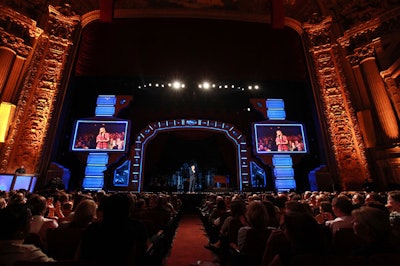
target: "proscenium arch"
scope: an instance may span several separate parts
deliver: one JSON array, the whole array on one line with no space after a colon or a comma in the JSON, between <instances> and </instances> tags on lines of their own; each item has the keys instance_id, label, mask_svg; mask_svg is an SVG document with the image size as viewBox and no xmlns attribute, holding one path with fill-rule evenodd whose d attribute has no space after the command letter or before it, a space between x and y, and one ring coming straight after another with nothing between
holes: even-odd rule
<instances>
[{"instance_id":1,"label":"proscenium arch","mask_svg":"<svg viewBox=\"0 0 400 266\"><path fill-rule=\"evenodd\" d=\"M247 144L245 136L231 124L219 121L204 119L174 119L172 120L168 120L156 122L147 125L144 129L139 132L135 138L134 148L132 152L132 169L130 181L139 193L141 192L143 183L143 176L144 154L147 144L161 132L193 129L194 130L202 130L218 132L223 134L234 144L236 152L236 165L239 190L241 191L245 188L249 186L249 171L247 153Z\"/></svg>"},{"instance_id":2,"label":"proscenium arch","mask_svg":"<svg viewBox=\"0 0 400 266\"><path fill-rule=\"evenodd\" d=\"M116 9L113 14L115 19L144 18L196 18L207 19L224 20L259 23L271 24L271 17L268 15L261 14L241 13L225 11L221 12L217 10L192 10L188 9L178 10L174 9L170 10L162 9L123 9L125 10ZM290 17L284 17L284 26L292 28L294 30L303 38L304 31L302 27L302 23L295 19ZM100 10L94 10L82 15L81 24L82 28L95 21L100 19Z\"/></svg>"}]
</instances>

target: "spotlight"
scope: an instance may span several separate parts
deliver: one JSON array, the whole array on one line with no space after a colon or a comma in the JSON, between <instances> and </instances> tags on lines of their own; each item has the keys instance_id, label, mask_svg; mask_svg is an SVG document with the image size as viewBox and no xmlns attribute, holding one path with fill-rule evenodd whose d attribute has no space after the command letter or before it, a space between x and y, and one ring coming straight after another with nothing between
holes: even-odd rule
<instances>
[{"instance_id":1,"label":"spotlight","mask_svg":"<svg viewBox=\"0 0 400 266\"><path fill-rule=\"evenodd\" d=\"M181 83L178 81L174 81L176 82L173 82L172 86L174 89L178 89L181 88Z\"/></svg>"},{"instance_id":2,"label":"spotlight","mask_svg":"<svg viewBox=\"0 0 400 266\"><path fill-rule=\"evenodd\" d=\"M260 88L258 87L260 86L256 85L253 87L257 90Z\"/></svg>"},{"instance_id":3,"label":"spotlight","mask_svg":"<svg viewBox=\"0 0 400 266\"><path fill-rule=\"evenodd\" d=\"M203 82L202 86L204 90L205 88L206 90L210 88L210 83L208 82Z\"/></svg>"}]
</instances>

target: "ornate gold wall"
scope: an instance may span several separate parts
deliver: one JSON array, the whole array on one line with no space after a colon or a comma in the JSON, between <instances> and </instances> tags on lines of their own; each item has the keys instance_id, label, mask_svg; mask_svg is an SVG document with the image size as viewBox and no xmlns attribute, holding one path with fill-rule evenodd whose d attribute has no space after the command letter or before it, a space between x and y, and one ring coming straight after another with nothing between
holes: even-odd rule
<instances>
[{"instance_id":1,"label":"ornate gold wall","mask_svg":"<svg viewBox=\"0 0 400 266\"><path fill-rule=\"evenodd\" d=\"M284 0L285 25L297 31L304 41L304 50L312 83L315 102L317 108L328 158L328 168L333 182L341 184L344 189L360 189L366 179L375 181L382 189L400 182L399 172L400 164L399 117L400 111L399 79L400 69L400 8L397 1L387 0L374 2L358 0L315 1L297 0ZM0 149L1 163L0 172L11 172L23 162L28 171L44 176L51 158L47 157L54 140L54 134L73 61L76 47L75 43L82 27L99 17L97 1L70 1L71 5L58 6L60 1L15 1L1 0L0 13L0 92L2 101L14 103L17 107L15 116L6 141ZM174 9L165 10L154 1L116 1L114 16L126 18L130 16L170 16L219 18L270 23L272 7L270 1L210 1L208 6L198 7L203 1L191 1L195 6L186 6L187 1L174 1Z\"/></svg>"}]
</instances>

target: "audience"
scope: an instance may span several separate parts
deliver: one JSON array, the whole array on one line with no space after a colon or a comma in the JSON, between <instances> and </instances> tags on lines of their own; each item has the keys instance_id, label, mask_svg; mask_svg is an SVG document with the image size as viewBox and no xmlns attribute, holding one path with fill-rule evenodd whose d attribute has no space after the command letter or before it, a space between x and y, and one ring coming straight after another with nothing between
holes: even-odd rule
<instances>
[{"instance_id":1,"label":"audience","mask_svg":"<svg viewBox=\"0 0 400 266\"><path fill-rule=\"evenodd\" d=\"M392 191L385 193L367 192L351 192L333 193L308 191L303 194L293 193L227 193L223 195L206 194L204 202L199 208L206 229L211 225L217 227L218 234L216 239L211 230L206 230L211 243L206 247L213 250L222 264L227 263L232 266L245 265L249 262L253 265L290 265L297 256L303 254L329 254L345 256L349 254L367 257L375 254L400 252L400 218L400 191ZM0 197L0 265L11 265L17 260L47 261L62 260L81 260L122 265L147 265L149 261L145 251L150 247L154 248L155 240L166 241L159 234L168 229L170 223L178 214L182 204L176 195L170 195L163 193L107 193L103 191L94 194L90 193L56 191L45 196L24 191L13 191L9 193L1 192ZM363 239L361 245L349 241L348 253L339 254L333 247L335 233L342 228L352 231L357 238ZM159 231L148 230L159 222L161 227ZM32 234L38 236L40 242L30 242ZM170 234L174 233L175 226L170 227ZM168 235L168 241L172 242L172 235ZM37 244L36 248L28 243Z\"/></svg>"}]
</instances>

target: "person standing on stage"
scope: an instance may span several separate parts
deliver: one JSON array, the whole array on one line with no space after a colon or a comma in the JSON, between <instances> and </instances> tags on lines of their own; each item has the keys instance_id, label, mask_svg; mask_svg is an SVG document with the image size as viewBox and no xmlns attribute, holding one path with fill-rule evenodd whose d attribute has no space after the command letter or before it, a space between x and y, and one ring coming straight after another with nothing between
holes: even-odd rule
<instances>
[{"instance_id":1,"label":"person standing on stage","mask_svg":"<svg viewBox=\"0 0 400 266\"><path fill-rule=\"evenodd\" d=\"M195 190L197 179L197 170L195 164L191 164L189 171L190 182L189 183L189 193L191 192L195 192Z\"/></svg>"}]
</instances>

